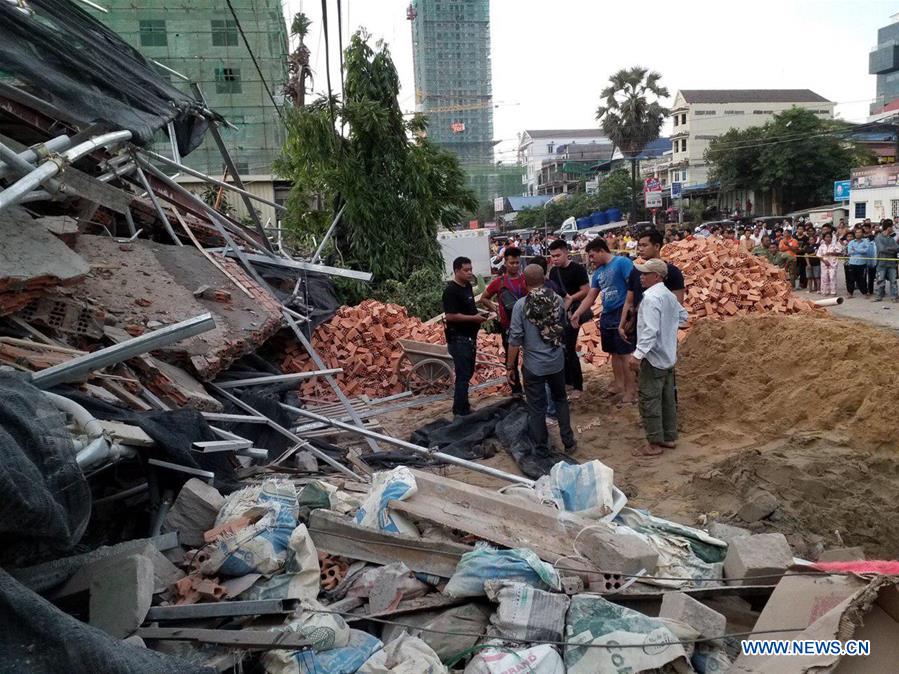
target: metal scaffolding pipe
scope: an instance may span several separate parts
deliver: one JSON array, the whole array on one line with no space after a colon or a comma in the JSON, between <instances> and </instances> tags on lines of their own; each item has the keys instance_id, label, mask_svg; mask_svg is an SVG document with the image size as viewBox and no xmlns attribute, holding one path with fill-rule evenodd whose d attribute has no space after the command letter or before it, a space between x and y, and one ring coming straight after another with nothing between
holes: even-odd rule
<instances>
[{"instance_id":1,"label":"metal scaffolding pipe","mask_svg":"<svg viewBox=\"0 0 899 674\"><path fill-rule=\"evenodd\" d=\"M32 383L40 389L51 388L59 384L78 380L91 372L168 345L215 328L215 323L211 314L206 313L111 346L70 360L32 374Z\"/></svg>"},{"instance_id":2,"label":"metal scaffolding pipe","mask_svg":"<svg viewBox=\"0 0 899 674\"><path fill-rule=\"evenodd\" d=\"M0 193L0 211L17 203L23 197L48 179L57 175L66 165L71 163L101 147L129 140L133 134L129 131L123 130L101 135L79 144L59 154L49 158L28 174Z\"/></svg>"},{"instance_id":3,"label":"metal scaffolding pipe","mask_svg":"<svg viewBox=\"0 0 899 674\"><path fill-rule=\"evenodd\" d=\"M226 182L218 180L181 164L169 158L149 150L143 149L140 151L145 155L159 161L178 169L181 172L198 178L209 183L229 190L265 204L271 206L277 210L285 212L288 210L283 206L253 194L236 186Z\"/></svg>"},{"instance_id":4,"label":"metal scaffolding pipe","mask_svg":"<svg viewBox=\"0 0 899 674\"><path fill-rule=\"evenodd\" d=\"M167 217L149 183L143 171L139 165L135 162L135 167L139 180L146 191L154 207L161 219L166 231L174 243L178 246L182 246L182 243L175 233Z\"/></svg>"},{"instance_id":5,"label":"metal scaffolding pipe","mask_svg":"<svg viewBox=\"0 0 899 674\"><path fill-rule=\"evenodd\" d=\"M14 150L0 142L0 157L18 176L25 176L35 170L35 166L18 155ZM49 192L55 193L60 191L61 185L57 179L47 179L46 186Z\"/></svg>"},{"instance_id":6,"label":"metal scaffolding pipe","mask_svg":"<svg viewBox=\"0 0 899 674\"><path fill-rule=\"evenodd\" d=\"M522 484L531 487L535 487L535 482L525 477L516 475L437 451L433 451L427 448L383 434L326 417L307 410L280 403L279 407L302 416L354 433L413 451L417 453L488 475L514 483Z\"/></svg>"},{"instance_id":7,"label":"metal scaffolding pipe","mask_svg":"<svg viewBox=\"0 0 899 674\"><path fill-rule=\"evenodd\" d=\"M217 382L217 386L224 389L238 388L257 385L278 384L289 383L320 376L343 373L343 368L332 368L319 371L314 371L257 377L245 379Z\"/></svg>"},{"instance_id":8,"label":"metal scaffolding pipe","mask_svg":"<svg viewBox=\"0 0 899 674\"><path fill-rule=\"evenodd\" d=\"M17 157L32 166L29 171L34 169L33 163L41 158L42 153L58 152L67 149L71 144L72 139L66 135L61 135L42 143L37 144L18 154ZM0 162L0 179L16 171L8 163Z\"/></svg>"},{"instance_id":9,"label":"metal scaffolding pipe","mask_svg":"<svg viewBox=\"0 0 899 674\"><path fill-rule=\"evenodd\" d=\"M325 234L311 259L312 264L318 263L325 246L336 228L346 208L346 203L344 203L339 210Z\"/></svg>"},{"instance_id":10,"label":"metal scaffolding pipe","mask_svg":"<svg viewBox=\"0 0 899 674\"><path fill-rule=\"evenodd\" d=\"M345 466L292 432L271 419L237 397L213 384L208 384L212 389L241 409L252 415L266 418L268 426L273 430L303 447L319 459L351 478L364 483L364 479Z\"/></svg>"}]
</instances>

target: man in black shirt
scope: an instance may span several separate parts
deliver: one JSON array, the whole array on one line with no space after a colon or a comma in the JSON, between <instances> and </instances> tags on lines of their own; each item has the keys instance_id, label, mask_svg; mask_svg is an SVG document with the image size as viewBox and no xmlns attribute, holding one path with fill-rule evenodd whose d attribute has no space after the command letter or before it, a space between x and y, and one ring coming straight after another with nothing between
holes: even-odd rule
<instances>
[{"instance_id":1,"label":"man in black shirt","mask_svg":"<svg viewBox=\"0 0 899 674\"><path fill-rule=\"evenodd\" d=\"M553 266L548 277L561 288L564 299L564 307L569 318L589 292L589 278L585 267L569 259L569 248L565 239L556 239L548 246ZM579 328L572 327L570 321L566 321L564 339L565 367L565 383L573 389L572 398L577 399L583 390L583 376L580 362L577 353L577 345ZM581 324L593 318L589 311L582 315Z\"/></svg>"},{"instance_id":2,"label":"man in black shirt","mask_svg":"<svg viewBox=\"0 0 899 674\"><path fill-rule=\"evenodd\" d=\"M487 317L478 314L471 283L474 277L471 260L465 257L457 257L453 263L454 277L445 287L442 298L447 346L454 363L455 374L453 414L458 416L470 414L471 410L468 398L470 381L474 373L477 335L480 327Z\"/></svg>"}]
</instances>

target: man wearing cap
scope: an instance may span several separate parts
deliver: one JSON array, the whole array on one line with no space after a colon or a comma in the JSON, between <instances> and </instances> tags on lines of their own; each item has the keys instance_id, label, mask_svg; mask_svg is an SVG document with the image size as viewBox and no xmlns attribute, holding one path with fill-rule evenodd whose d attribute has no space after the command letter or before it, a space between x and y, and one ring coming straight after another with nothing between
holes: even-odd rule
<instances>
[{"instance_id":1,"label":"man wearing cap","mask_svg":"<svg viewBox=\"0 0 899 674\"><path fill-rule=\"evenodd\" d=\"M677 345L677 329L687 320L688 315L673 293L665 287L664 281L668 273L668 266L663 260L655 258L634 266L640 271L644 294L638 310L637 325L637 345L628 365L638 373L639 407L647 439L647 446L633 452L638 456L657 456L667 449L675 449L677 438L677 415L675 393L675 369Z\"/></svg>"}]
</instances>

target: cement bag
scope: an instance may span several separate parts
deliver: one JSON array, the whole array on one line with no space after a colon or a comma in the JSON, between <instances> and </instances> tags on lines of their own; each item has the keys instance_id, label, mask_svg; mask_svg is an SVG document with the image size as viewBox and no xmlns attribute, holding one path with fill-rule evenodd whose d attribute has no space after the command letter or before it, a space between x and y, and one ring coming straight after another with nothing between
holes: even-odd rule
<instances>
[{"instance_id":1,"label":"cement bag","mask_svg":"<svg viewBox=\"0 0 899 674\"><path fill-rule=\"evenodd\" d=\"M566 614L569 607L569 597L563 594L552 593L539 590L522 583L488 580L485 584L485 591L490 600L498 603L499 607L490 619L492 626L489 636L514 641L561 641L564 631Z\"/></svg>"},{"instance_id":2,"label":"cement bag","mask_svg":"<svg viewBox=\"0 0 899 674\"><path fill-rule=\"evenodd\" d=\"M289 658L274 663L271 654L264 655L263 660L267 674L354 674L376 652L382 648L382 642L365 631L349 629L348 642L343 646L325 650L279 651L279 653L289 653Z\"/></svg>"},{"instance_id":3,"label":"cement bag","mask_svg":"<svg viewBox=\"0 0 899 674\"><path fill-rule=\"evenodd\" d=\"M270 630L277 632L292 632L301 634L311 642L311 650L316 651L327 651L346 647L349 643L350 629L342 617L334 614L320 613L315 610L325 608L314 600L305 600L303 604L302 612L285 626L279 626ZM297 656L302 651L284 650L271 650L263 653L261 658L265 671L269 674L296 674L300 672Z\"/></svg>"},{"instance_id":4,"label":"cement bag","mask_svg":"<svg viewBox=\"0 0 899 674\"><path fill-rule=\"evenodd\" d=\"M612 603L597 595L581 594L572 597L566 623L566 640L570 645L565 647L564 658L568 674L594 674L598 672L642 671L660 668L668 663L680 660L679 665L689 672L684 647L676 642L677 638L661 620ZM584 647L588 643L607 647ZM619 649L614 647L631 644L635 645Z\"/></svg>"},{"instance_id":5,"label":"cement bag","mask_svg":"<svg viewBox=\"0 0 899 674\"><path fill-rule=\"evenodd\" d=\"M484 543L479 543L472 552L465 553L460 560L444 591L446 595L453 597L480 596L485 594L484 582L488 580L500 580L517 581L542 589L561 590L560 576L553 566L540 560L535 553L528 549L497 550Z\"/></svg>"},{"instance_id":6,"label":"cement bag","mask_svg":"<svg viewBox=\"0 0 899 674\"><path fill-rule=\"evenodd\" d=\"M290 537L283 573L277 574L265 580L259 581L242 595L241 599L246 600L279 599L316 599L320 590L320 569L317 551L305 525L301 524L295 528Z\"/></svg>"},{"instance_id":7,"label":"cement bag","mask_svg":"<svg viewBox=\"0 0 899 674\"><path fill-rule=\"evenodd\" d=\"M200 565L200 570L206 575L242 576L250 573L273 574L284 566L288 551L291 535L297 526L296 503L296 493L294 485L289 481L266 480L258 491L252 490L256 497L255 504L245 495L226 502L216 522L223 525L238 518L243 514L261 509L265 514L251 524L232 532L222 533L216 541L209 546L208 557Z\"/></svg>"},{"instance_id":8,"label":"cement bag","mask_svg":"<svg viewBox=\"0 0 899 674\"><path fill-rule=\"evenodd\" d=\"M614 501L613 486L614 470L597 460L593 460L582 464L570 464L563 461L553 465L548 476L544 476L538 479L536 485L536 493L540 500L554 503L560 510L574 513L589 519L599 519L611 513Z\"/></svg>"},{"instance_id":9,"label":"cement bag","mask_svg":"<svg viewBox=\"0 0 899 674\"><path fill-rule=\"evenodd\" d=\"M389 511L387 507L390 501L407 499L417 492L417 486L414 476L408 468L400 466L390 471L379 472L374 474L369 492L356 513L355 518L356 523L366 527L392 533L400 533L417 537L421 537L414 524L401 514Z\"/></svg>"},{"instance_id":10,"label":"cement bag","mask_svg":"<svg viewBox=\"0 0 899 674\"><path fill-rule=\"evenodd\" d=\"M448 670L442 663L434 651L422 639L405 634L385 645L383 649L378 651L358 669L358 674L447 674Z\"/></svg>"},{"instance_id":11,"label":"cement bag","mask_svg":"<svg viewBox=\"0 0 899 674\"><path fill-rule=\"evenodd\" d=\"M561 656L548 643L527 649L510 651L509 647L502 647L498 649L486 648L482 650L475 656L464 670L464 674L508 674L512 673L543 674L566 674L566 670Z\"/></svg>"}]
</instances>

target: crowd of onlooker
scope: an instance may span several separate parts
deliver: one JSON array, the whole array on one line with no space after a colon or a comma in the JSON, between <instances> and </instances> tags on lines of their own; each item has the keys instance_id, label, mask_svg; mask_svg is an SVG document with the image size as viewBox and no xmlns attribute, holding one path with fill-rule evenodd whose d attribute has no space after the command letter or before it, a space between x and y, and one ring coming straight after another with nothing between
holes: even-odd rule
<instances>
[{"instance_id":1,"label":"crowd of onlooker","mask_svg":"<svg viewBox=\"0 0 899 674\"><path fill-rule=\"evenodd\" d=\"M899 302L899 286L897 282L897 254L899 250L899 237L890 218L873 224L868 218L849 227L844 218L835 226L830 222L819 225L803 219L785 220L768 219L749 224L706 223L693 228L675 223L666 226L664 241L670 243L702 237L731 242L741 250L762 257L785 270L794 289L830 296L837 295L837 276L842 270L848 297L857 294L881 302L885 297L888 285L891 298ZM512 238L503 246L496 244L493 251L500 262L505 248L512 247L521 250L526 259L548 255L550 244L558 237L536 234L531 238ZM628 227L603 233L602 237L612 251L633 257L637 255L637 232ZM583 252L591 238L583 234L577 234L568 244L572 253Z\"/></svg>"}]
</instances>

